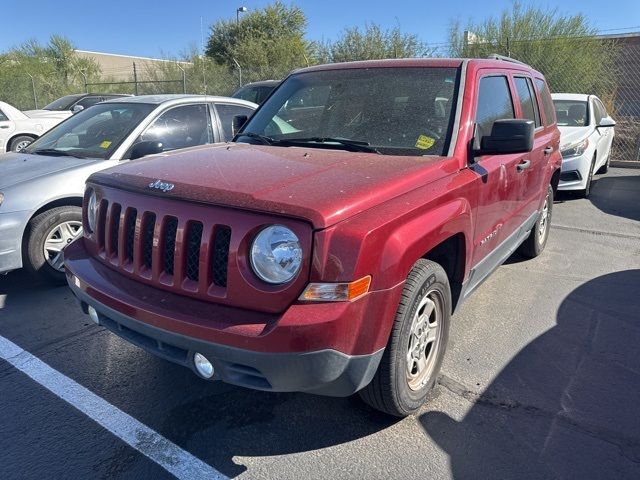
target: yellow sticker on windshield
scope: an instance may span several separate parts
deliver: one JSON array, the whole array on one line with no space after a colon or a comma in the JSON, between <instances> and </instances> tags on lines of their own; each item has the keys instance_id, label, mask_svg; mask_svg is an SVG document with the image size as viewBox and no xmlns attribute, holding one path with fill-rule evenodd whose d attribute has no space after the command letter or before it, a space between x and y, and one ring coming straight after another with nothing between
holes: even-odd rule
<instances>
[{"instance_id":1,"label":"yellow sticker on windshield","mask_svg":"<svg viewBox=\"0 0 640 480\"><path fill-rule=\"evenodd\" d=\"M424 135L420 135L417 140L415 146L416 148L425 150L430 148L434 145L435 141L435 139Z\"/></svg>"},{"instance_id":2,"label":"yellow sticker on windshield","mask_svg":"<svg viewBox=\"0 0 640 480\"><path fill-rule=\"evenodd\" d=\"M100 144L100 148L105 149L109 148L112 142L110 141L105 140Z\"/></svg>"}]
</instances>

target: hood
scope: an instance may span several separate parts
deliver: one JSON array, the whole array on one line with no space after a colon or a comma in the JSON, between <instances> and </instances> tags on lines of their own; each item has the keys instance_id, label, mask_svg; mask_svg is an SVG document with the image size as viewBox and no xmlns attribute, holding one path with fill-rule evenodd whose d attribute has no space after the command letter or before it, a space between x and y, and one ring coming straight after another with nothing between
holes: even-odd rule
<instances>
[{"instance_id":1,"label":"hood","mask_svg":"<svg viewBox=\"0 0 640 480\"><path fill-rule=\"evenodd\" d=\"M0 154L0 191L5 188L21 183L29 181L42 176L87 165L98 160L74 158L76 157L52 156L33 155L22 153L8 153L4 154Z\"/></svg>"},{"instance_id":2,"label":"hood","mask_svg":"<svg viewBox=\"0 0 640 480\"><path fill-rule=\"evenodd\" d=\"M27 111L23 111L24 114L30 118L47 118L64 119L70 117L73 113L70 111L61 111L39 110L29 110Z\"/></svg>"},{"instance_id":3,"label":"hood","mask_svg":"<svg viewBox=\"0 0 640 480\"><path fill-rule=\"evenodd\" d=\"M166 197L267 212L307 219L317 228L324 228L453 172L457 167L454 162L435 161L442 157L401 157L314 148L263 146L243 144L223 144L194 148L138 160L96 173L89 179L101 184ZM174 185L172 189L151 187L157 180Z\"/></svg>"},{"instance_id":4,"label":"hood","mask_svg":"<svg viewBox=\"0 0 640 480\"><path fill-rule=\"evenodd\" d=\"M591 131L591 127L559 126L560 136L561 134L560 143L560 148L562 149L569 145L584 139L589 135Z\"/></svg>"}]
</instances>

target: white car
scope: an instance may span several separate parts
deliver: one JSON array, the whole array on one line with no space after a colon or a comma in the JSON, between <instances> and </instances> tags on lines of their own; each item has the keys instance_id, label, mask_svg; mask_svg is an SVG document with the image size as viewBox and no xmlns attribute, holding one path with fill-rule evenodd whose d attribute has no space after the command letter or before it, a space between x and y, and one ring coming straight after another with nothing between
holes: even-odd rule
<instances>
[{"instance_id":1,"label":"white car","mask_svg":"<svg viewBox=\"0 0 640 480\"><path fill-rule=\"evenodd\" d=\"M10 151L19 152L51 128L61 122L64 118L56 117L45 117L31 118L16 108L4 102L0 102L0 153L5 153Z\"/></svg>"},{"instance_id":2,"label":"white car","mask_svg":"<svg viewBox=\"0 0 640 480\"><path fill-rule=\"evenodd\" d=\"M552 95L557 118L557 124L561 133L561 143L560 147L563 160L559 189L578 191L585 197L589 196L594 173L606 173L609 167L612 142L614 137L614 131L615 121L608 115L604 106L599 98L594 95L557 93Z\"/></svg>"}]
</instances>

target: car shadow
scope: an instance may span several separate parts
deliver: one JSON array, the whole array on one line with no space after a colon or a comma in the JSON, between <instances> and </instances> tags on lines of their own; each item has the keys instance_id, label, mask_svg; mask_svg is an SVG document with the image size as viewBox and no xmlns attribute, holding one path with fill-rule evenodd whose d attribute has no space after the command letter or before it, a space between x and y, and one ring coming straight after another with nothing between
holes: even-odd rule
<instances>
[{"instance_id":1,"label":"car shadow","mask_svg":"<svg viewBox=\"0 0 640 480\"><path fill-rule=\"evenodd\" d=\"M589 198L593 205L603 212L608 214L633 220L640 221L640 175L630 176L619 176L608 175L599 178L594 184L593 190Z\"/></svg>"},{"instance_id":2,"label":"car shadow","mask_svg":"<svg viewBox=\"0 0 640 480\"><path fill-rule=\"evenodd\" d=\"M545 478L640 478L640 357L637 352L640 341L640 270L627 270L599 277L576 288L564 300L558 309L556 326L537 338L520 351L484 392L474 392L445 377L441 381L444 387L472 402L472 407L460 421L438 411L426 412L419 419L426 432L450 457L453 477L457 479L494 478L540 479Z\"/></svg>"}]
</instances>

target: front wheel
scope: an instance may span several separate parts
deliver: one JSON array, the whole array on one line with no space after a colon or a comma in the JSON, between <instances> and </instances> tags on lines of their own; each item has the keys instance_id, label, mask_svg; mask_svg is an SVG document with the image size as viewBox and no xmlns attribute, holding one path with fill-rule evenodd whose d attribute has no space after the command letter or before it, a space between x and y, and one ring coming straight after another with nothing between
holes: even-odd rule
<instances>
[{"instance_id":1,"label":"front wheel","mask_svg":"<svg viewBox=\"0 0 640 480\"><path fill-rule=\"evenodd\" d=\"M432 261L421 259L413 267L406 281L388 343L377 371L371 383L360 392L361 398L373 408L394 416L403 417L414 413L424 404L438 377L447 344L451 311L451 298L449 282L446 274L440 265Z\"/></svg>"},{"instance_id":2,"label":"front wheel","mask_svg":"<svg viewBox=\"0 0 640 480\"><path fill-rule=\"evenodd\" d=\"M29 224L23 243L23 266L38 279L55 284L65 284L65 278L62 249L76 238L82 234L82 211L80 207L74 206L61 206L43 212L34 217Z\"/></svg>"},{"instance_id":3,"label":"front wheel","mask_svg":"<svg viewBox=\"0 0 640 480\"><path fill-rule=\"evenodd\" d=\"M34 137L23 135L19 136L12 140L9 146L9 150L12 152L20 152L34 141Z\"/></svg>"},{"instance_id":4,"label":"front wheel","mask_svg":"<svg viewBox=\"0 0 640 480\"><path fill-rule=\"evenodd\" d=\"M526 240L522 243L518 249L518 253L528 258L534 258L541 254L546 245L550 231L553 206L553 189L549 184L547 192L541 211L535 224Z\"/></svg>"}]
</instances>

